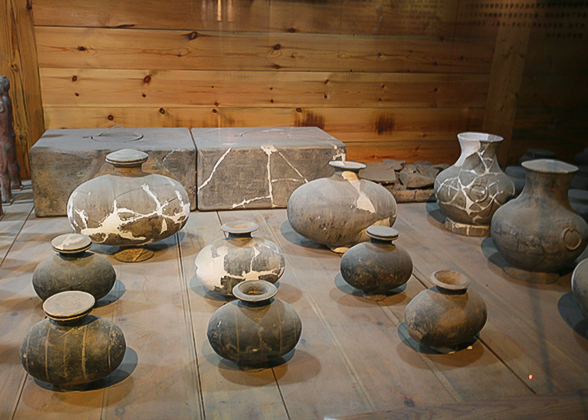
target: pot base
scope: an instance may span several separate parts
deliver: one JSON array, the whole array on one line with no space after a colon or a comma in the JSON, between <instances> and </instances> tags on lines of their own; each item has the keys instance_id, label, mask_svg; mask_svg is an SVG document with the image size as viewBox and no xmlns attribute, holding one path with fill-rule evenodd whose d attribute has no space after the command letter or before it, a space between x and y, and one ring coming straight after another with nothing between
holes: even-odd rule
<instances>
[{"instance_id":1,"label":"pot base","mask_svg":"<svg viewBox=\"0 0 588 420\"><path fill-rule=\"evenodd\" d=\"M504 272L513 278L530 283L537 284L549 284L557 282L560 278L559 274L555 273L539 272L534 272L508 266L503 268Z\"/></svg>"},{"instance_id":2,"label":"pot base","mask_svg":"<svg viewBox=\"0 0 588 420\"><path fill-rule=\"evenodd\" d=\"M153 257L155 252L151 249L140 247L124 247L126 248L121 248L113 255L116 260L123 262L129 263L142 262L148 260Z\"/></svg>"},{"instance_id":3,"label":"pot base","mask_svg":"<svg viewBox=\"0 0 588 420\"><path fill-rule=\"evenodd\" d=\"M346 253L350 248L351 247L346 246L342 246L340 247L329 247L329 249L333 252L341 255Z\"/></svg>"},{"instance_id":4,"label":"pot base","mask_svg":"<svg viewBox=\"0 0 588 420\"><path fill-rule=\"evenodd\" d=\"M480 225L472 225L456 222L450 219L451 218L446 218L444 224L445 229L453 233L465 236L476 237L485 237L490 236L490 226Z\"/></svg>"}]
</instances>

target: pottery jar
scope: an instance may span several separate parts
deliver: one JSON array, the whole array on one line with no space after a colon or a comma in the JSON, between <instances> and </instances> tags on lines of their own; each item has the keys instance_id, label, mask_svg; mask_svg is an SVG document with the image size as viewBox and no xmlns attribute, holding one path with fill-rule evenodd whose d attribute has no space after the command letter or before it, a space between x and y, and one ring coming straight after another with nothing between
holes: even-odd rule
<instances>
[{"instance_id":1,"label":"pottery jar","mask_svg":"<svg viewBox=\"0 0 588 420\"><path fill-rule=\"evenodd\" d=\"M340 266L343 279L352 286L365 292L372 293L385 293L405 284L409 279L412 273L413 265L410 255L404 250L393 243L398 237L398 232L394 228L383 226L370 226L366 232L370 238L370 242L357 244L348 250L342 257Z\"/></svg>"},{"instance_id":2,"label":"pottery jar","mask_svg":"<svg viewBox=\"0 0 588 420\"><path fill-rule=\"evenodd\" d=\"M475 337L485 325L487 318L487 309L484 301L478 293L468 289L470 281L467 277L458 272L450 270L441 270L432 274L431 279L435 286L419 293L407 306L405 312L405 321L407 330L411 337L417 341L430 347L440 350L450 349L465 343Z\"/></svg>"},{"instance_id":3,"label":"pottery jar","mask_svg":"<svg viewBox=\"0 0 588 420\"><path fill-rule=\"evenodd\" d=\"M180 230L187 222L190 211L190 204L187 193L179 182L163 175L144 173L141 169L142 164L147 161L148 155L141 151L130 149L123 149L107 155L106 161L115 167L115 173L95 178L84 183L75 189L68 200L67 211L69 222L75 231L88 236L96 243L117 246L140 246L167 238Z\"/></svg>"},{"instance_id":4,"label":"pottery jar","mask_svg":"<svg viewBox=\"0 0 588 420\"><path fill-rule=\"evenodd\" d=\"M582 190L588 190L588 166L581 165L583 166L578 166L578 170L572 180L569 188L575 189Z\"/></svg>"},{"instance_id":5,"label":"pottery jar","mask_svg":"<svg viewBox=\"0 0 588 420\"><path fill-rule=\"evenodd\" d=\"M488 236L491 219L495 211L509 199L515 192L514 184L510 179L500 168L496 155L499 146L503 139L499 136L485 133L468 132L457 135L462 150L458 161L452 166L441 172L435 179L434 190L439 207L446 216L445 228L454 233L469 236Z\"/></svg>"},{"instance_id":6,"label":"pottery jar","mask_svg":"<svg viewBox=\"0 0 588 420\"><path fill-rule=\"evenodd\" d=\"M588 191L584 190L570 189L568 192L568 196L571 207L586 221L588 222Z\"/></svg>"},{"instance_id":7,"label":"pottery jar","mask_svg":"<svg viewBox=\"0 0 588 420\"><path fill-rule=\"evenodd\" d=\"M227 238L217 240L206 246L198 253L195 262L196 277L202 284L210 290L225 295L230 295L235 285L244 281L261 279L275 284L285 271L285 258L280 248L274 243L268 240L259 238L253 238L251 233L258 229L258 225L252 222L240 221L227 223L222 225L221 229L228 234Z\"/></svg>"},{"instance_id":8,"label":"pottery jar","mask_svg":"<svg viewBox=\"0 0 588 420\"><path fill-rule=\"evenodd\" d=\"M580 310L583 316L588 320L588 260L586 259L580 262L576 267L573 273L571 283L573 295Z\"/></svg>"},{"instance_id":9,"label":"pottery jar","mask_svg":"<svg viewBox=\"0 0 588 420\"><path fill-rule=\"evenodd\" d=\"M112 373L122 362L126 349L125 338L120 328L110 321L89 314L95 302L93 296L87 293L78 291L67 291L53 295L44 302L43 308L48 318L34 325L24 339L20 347L20 356L23 367L30 375L39 380L53 384L64 389L79 389Z\"/></svg>"},{"instance_id":10,"label":"pottery jar","mask_svg":"<svg viewBox=\"0 0 588 420\"><path fill-rule=\"evenodd\" d=\"M58 253L42 261L35 269L32 282L35 291L40 298L44 300L57 293L72 290L76 290L90 293L97 300L107 295L112 288L116 280L116 273L111 263L104 257L88 251L92 244L90 238L84 235L73 233L58 236L51 241L52 248Z\"/></svg>"},{"instance_id":11,"label":"pottery jar","mask_svg":"<svg viewBox=\"0 0 588 420\"><path fill-rule=\"evenodd\" d=\"M315 180L301 186L290 196L287 207L288 217L289 222L294 230L301 235L315 242L326 245L336 252L345 252L350 246L369 239L364 232L368 227L374 225L392 226L396 219L397 209L396 201L390 191L373 182L359 179L357 173L366 166L355 162L333 161L329 164L335 168L335 173L332 177Z\"/></svg>"},{"instance_id":12,"label":"pottery jar","mask_svg":"<svg viewBox=\"0 0 588 420\"><path fill-rule=\"evenodd\" d=\"M535 160L522 163L527 172L525 186L520 196L501 207L493 217L491 231L493 242L509 265L503 269L511 276L521 280L538 283L552 283L559 279L558 271L579 256L586 247L588 239L588 225L571 207L568 198L568 189L577 167L557 160Z\"/></svg>"},{"instance_id":13,"label":"pottery jar","mask_svg":"<svg viewBox=\"0 0 588 420\"><path fill-rule=\"evenodd\" d=\"M237 284L232 292L239 300L228 303L216 310L209 322L207 334L211 346L216 353L222 357L247 367L260 367L275 359L285 355L294 349L300 338L302 325L300 318L294 309L288 304L272 297L278 292L276 286L263 280L254 280Z\"/></svg>"},{"instance_id":14,"label":"pottery jar","mask_svg":"<svg viewBox=\"0 0 588 420\"><path fill-rule=\"evenodd\" d=\"M515 187L515 193L513 197L517 197L522 191L524 187L525 183L525 176L526 170L521 166L507 166L504 172L510 178L513 183Z\"/></svg>"}]
</instances>

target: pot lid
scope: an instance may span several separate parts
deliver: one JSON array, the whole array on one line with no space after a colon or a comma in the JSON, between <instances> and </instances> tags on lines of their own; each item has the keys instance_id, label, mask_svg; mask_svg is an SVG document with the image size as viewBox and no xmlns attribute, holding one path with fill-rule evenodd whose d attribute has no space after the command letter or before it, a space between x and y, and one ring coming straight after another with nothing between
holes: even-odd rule
<instances>
[{"instance_id":1,"label":"pot lid","mask_svg":"<svg viewBox=\"0 0 588 420\"><path fill-rule=\"evenodd\" d=\"M330 165L336 168L352 171L358 171L362 169L366 168L366 165L362 163L350 161L330 161L329 164Z\"/></svg>"},{"instance_id":2,"label":"pot lid","mask_svg":"<svg viewBox=\"0 0 588 420\"><path fill-rule=\"evenodd\" d=\"M148 154L138 150L132 149L122 149L111 153L106 156L106 162L114 165L118 167L132 167L139 166L148 160Z\"/></svg>"},{"instance_id":3,"label":"pot lid","mask_svg":"<svg viewBox=\"0 0 588 420\"><path fill-rule=\"evenodd\" d=\"M533 172L556 174L570 174L574 173L578 171L578 167L558 160L548 159L538 159L527 161L522 163L522 166L526 169Z\"/></svg>"},{"instance_id":4,"label":"pot lid","mask_svg":"<svg viewBox=\"0 0 588 420\"><path fill-rule=\"evenodd\" d=\"M487 133L479 132L464 132L458 134L458 139L462 140L471 141L494 142L499 142L503 141L503 137L496 135Z\"/></svg>"},{"instance_id":5,"label":"pot lid","mask_svg":"<svg viewBox=\"0 0 588 420\"><path fill-rule=\"evenodd\" d=\"M448 290L466 290L470 283L470 279L461 273L453 270L440 270L435 272L431 275L431 279L435 285L441 288Z\"/></svg>"},{"instance_id":6,"label":"pot lid","mask_svg":"<svg viewBox=\"0 0 588 420\"><path fill-rule=\"evenodd\" d=\"M232 234L247 234L255 231L260 228L256 223L248 221L239 220L239 221L228 222L222 225L221 228L223 231Z\"/></svg>"},{"instance_id":7,"label":"pot lid","mask_svg":"<svg viewBox=\"0 0 588 420\"><path fill-rule=\"evenodd\" d=\"M43 305L43 309L47 316L52 319L58 321L68 321L77 319L83 317L89 313L95 304L95 299L91 294L80 291L67 291L58 293L48 298Z\"/></svg>"},{"instance_id":8,"label":"pot lid","mask_svg":"<svg viewBox=\"0 0 588 420\"><path fill-rule=\"evenodd\" d=\"M259 302L270 299L276 295L277 291L277 287L273 284L264 280L246 280L236 285L232 290L232 294L239 299L248 302Z\"/></svg>"},{"instance_id":9,"label":"pot lid","mask_svg":"<svg viewBox=\"0 0 588 420\"><path fill-rule=\"evenodd\" d=\"M62 254L73 254L82 252L90 248L92 244L91 239L87 236L82 234L76 233L70 233L58 236L51 241L51 245L54 250Z\"/></svg>"},{"instance_id":10,"label":"pot lid","mask_svg":"<svg viewBox=\"0 0 588 420\"><path fill-rule=\"evenodd\" d=\"M391 227L385 226L378 225L374 226L367 227L366 233L368 237L381 240L392 241L398 238L399 234L397 230Z\"/></svg>"}]
</instances>

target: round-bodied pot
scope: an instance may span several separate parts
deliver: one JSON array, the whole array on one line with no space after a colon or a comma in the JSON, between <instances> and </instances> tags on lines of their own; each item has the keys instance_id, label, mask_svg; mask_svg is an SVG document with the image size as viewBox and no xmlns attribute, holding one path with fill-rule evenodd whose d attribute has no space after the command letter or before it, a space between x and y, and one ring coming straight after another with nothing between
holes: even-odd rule
<instances>
[{"instance_id":1,"label":"round-bodied pot","mask_svg":"<svg viewBox=\"0 0 588 420\"><path fill-rule=\"evenodd\" d=\"M144 245L164 239L178 232L187 222L190 212L190 203L187 193L180 183L164 175L144 173L141 169L142 164L147 161L148 155L140 150L124 149L108 154L105 161L115 166L115 173L95 178L84 183L75 189L68 200L67 211L69 221L74 230L90 237L94 243L124 247Z\"/></svg>"},{"instance_id":2,"label":"round-bodied pot","mask_svg":"<svg viewBox=\"0 0 588 420\"><path fill-rule=\"evenodd\" d=\"M487 309L484 301L478 293L468 289L470 281L467 277L458 272L450 270L441 270L432 274L431 279L436 286L419 293L407 306L405 312L405 321L407 330L411 337L420 343L441 351L452 349L474 338L485 325L487 318Z\"/></svg>"},{"instance_id":3,"label":"round-bodied pot","mask_svg":"<svg viewBox=\"0 0 588 420\"><path fill-rule=\"evenodd\" d=\"M568 199L568 189L577 167L557 160L535 160L522 163L527 172L525 186L519 197L502 206L493 216L491 232L493 241L500 254L506 259L508 265L504 269L506 273L520 280L536 283L553 283L559 279L559 270L579 256L586 247L588 239L588 225L572 208Z\"/></svg>"},{"instance_id":4,"label":"round-bodied pot","mask_svg":"<svg viewBox=\"0 0 588 420\"><path fill-rule=\"evenodd\" d=\"M261 279L275 284L282 275L285 269L285 258L280 248L274 243L268 240L259 238L253 238L252 233L258 229L258 225L252 222L241 221L227 223L222 225L221 229L228 234L227 238L217 240L206 246L200 251L195 260L196 277L202 284L210 290L225 295L231 295L234 287L240 282Z\"/></svg>"},{"instance_id":5,"label":"round-bodied pot","mask_svg":"<svg viewBox=\"0 0 588 420\"><path fill-rule=\"evenodd\" d=\"M588 191L584 190L570 189L568 192L568 196L570 203L571 207L588 223Z\"/></svg>"},{"instance_id":6,"label":"round-bodied pot","mask_svg":"<svg viewBox=\"0 0 588 420\"><path fill-rule=\"evenodd\" d=\"M329 164L335 168L335 174L331 177L314 180L297 188L290 197L287 205L288 219L293 229L301 235L313 241L330 247L333 251L343 253L351 246L369 239L365 232L368 227L374 225L392 226L396 219L397 209L396 201L390 191L373 182L359 179L357 173L366 166L355 162L334 161Z\"/></svg>"},{"instance_id":7,"label":"round-bodied pot","mask_svg":"<svg viewBox=\"0 0 588 420\"><path fill-rule=\"evenodd\" d=\"M394 228L383 226L370 226L366 232L370 238L370 242L357 244L348 250L342 257L340 267L343 279L350 285L367 293L381 294L395 289L407 283L412 273L413 265L410 255L404 250L393 243L398 237L398 232Z\"/></svg>"},{"instance_id":8,"label":"round-bodied pot","mask_svg":"<svg viewBox=\"0 0 588 420\"><path fill-rule=\"evenodd\" d=\"M302 326L300 318L294 309L288 304L278 299L273 298L277 292L276 286L263 280L254 280L237 284L232 292L239 300L228 303L216 310L209 322L208 326L207 335L212 348L220 356L244 366L253 368L265 366L271 361L281 357L293 350L300 339Z\"/></svg>"},{"instance_id":9,"label":"round-bodied pot","mask_svg":"<svg viewBox=\"0 0 588 420\"><path fill-rule=\"evenodd\" d=\"M43 308L48 318L34 325L24 339L20 348L20 356L23 367L30 375L39 380L50 383L64 389L82 389L91 383L105 377L114 371L122 362L126 348L125 338L120 328L110 321L89 314L95 302L93 296L87 293L78 291L68 291L53 295L44 302Z\"/></svg>"},{"instance_id":10,"label":"round-bodied pot","mask_svg":"<svg viewBox=\"0 0 588 420\"><path fill-rule=\"evenodd\" d=\"M74 290L90 293L97 301L108 294L116 281L116 273L111 263L105 258L97 254L88 251L92 243L89 237L76 233L59 235L51 241L51 247L58 253L42 261L35 269L32 282L35 291L40 298L44 300L57 293Z\"/></svg>"},{"instance_id":11,"label":"round-bodied pot","mask_svg":"<svg viewBox=\"0 0 588 420\"><path fill-rule=\"evenodd\" d=\"M588 258L580 262L576 267L573 273L571 283L573 295L580 310L583 316L588 320Z\"/></svg>"},{"instance_id":12,"label":"round-bodied pot","mask_svg":"<svg viewBox=\"0 0 588 420\"><path fill-rule=\"evenodd\" d=\"M452 166L441 172L435 179L434 190L439 207L446 216L444 227L452 233L468 236L488 236L490 232L490 223L494 212L508 200L515 192L515 187L511 180L500 168L496 155L499 146L503 139L499 136L485 133L467 132L458 134L458 138L462 151L458 161Z\"/></svg>"},{"instance_id":13,"label":"round-bodied pot","mask_svg":"<svg viewBox=\"0 0 588 420\"><path fill-rule=\"evenodd\" d=\"M526 170L521 166L507 166L504 172L510 178L513 183L515 187L515 192L514 197L518 197L524 188L525 182L525 178Z\"/></svg>"}]
</instances>

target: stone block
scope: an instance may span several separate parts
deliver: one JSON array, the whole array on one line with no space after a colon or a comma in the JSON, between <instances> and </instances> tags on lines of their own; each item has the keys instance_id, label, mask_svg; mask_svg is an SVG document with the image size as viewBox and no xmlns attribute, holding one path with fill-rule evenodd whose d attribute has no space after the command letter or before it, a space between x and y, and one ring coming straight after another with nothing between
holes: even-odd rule
<instances>
[{"instance_id":1,"label":"stone block","mask_svg":"<svg viewBox=\"0 0 588 420\"><path fill-rule=\"evenodd\" d=\"M105 156L115 150L130 148L140 150L148 154L150 159L142 166L144 171L168 176L180 182L188 193L193 211L196 207L196 150L188 128L116 128L112 129L48 129L30 151L30 163L36 216L66 216L66 206L69 196L77 186L100 175L113 172L113 166L105 162Z\"/></svg>"},{"instance_id":2,"label":"stone block","mask_svg":"<svg viewBox=\"0 0 588 420\"><path fill-rule=\"evenodd\" d=\"M301 185L315 179L332 175L334 170L328 163L332 160L343 160L347 149L344 144L319 128L313 127L281 127L269 128L251 127L249 128L214 128L191 129L197 151L197 197L199 210L211 210L257 208L285 208L292 192Z\"/></svg>"}]
</instances>

